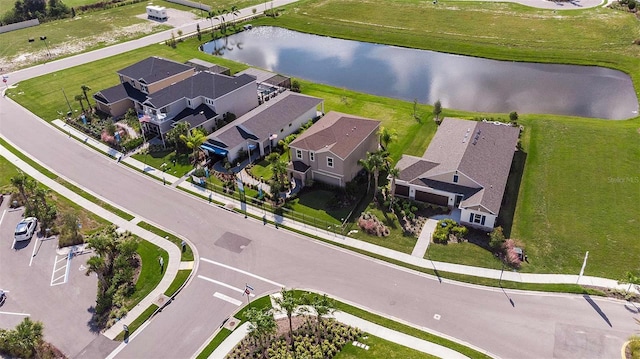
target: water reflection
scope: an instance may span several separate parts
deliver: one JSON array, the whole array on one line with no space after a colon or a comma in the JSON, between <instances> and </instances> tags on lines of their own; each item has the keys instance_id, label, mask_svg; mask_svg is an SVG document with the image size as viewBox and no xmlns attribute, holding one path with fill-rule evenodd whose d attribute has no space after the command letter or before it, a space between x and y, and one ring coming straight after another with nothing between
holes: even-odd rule
<instances>
[{"instance_id":1,"label":"water reflection","mask_svg":"<svg viewBox=\"0 0 640 359\"><path fill-rule=\"evenodd\" d=\"M275 27L258 27L251 30L205 44L202 50L225 58L299 78L378 95L432 104L439 99L444 107L479 112L495 112L544 113L615 119L626 119L637 115L638 103L630 77L619 71L596 67L506 62L345 40L300 33Z\"/></svg>"}]
</instances>

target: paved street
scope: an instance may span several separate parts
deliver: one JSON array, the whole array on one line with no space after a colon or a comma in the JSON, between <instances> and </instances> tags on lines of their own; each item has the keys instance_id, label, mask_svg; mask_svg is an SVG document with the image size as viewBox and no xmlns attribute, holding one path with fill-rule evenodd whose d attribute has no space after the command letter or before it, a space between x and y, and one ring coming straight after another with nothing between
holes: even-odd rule
<instances>
[{"instance_id":1,"label":"paved street","mask_svg":"<svg viewBox=\"0 0 640 359\"><path fill-rule=\"evenodd\" d=\"M163 226L190 239L196 246L202 259L189 286L145 328L137 333L115 357L130 358L148 357L161 358L191 357L196 350L238 306L236 302L246 300L236 289L249 282L260 294L275 290L280 286L317 290L366 307L372 311L386 315L460 339L502 357L535 358L611 358L619 356L620 346L638 328L633 319L638 310L622 302L582 296L516 292L461 284L440 283L436 278L389 265L287 232L221 209L176 189L153 180L85 147L80 143L42 121L7 98L0 98L0 134L62 177L113 203L125 208L132 214ZM53 338L56 345L66 342L58 338L84 338L91 333L81 320L73 319L66 309L47 307L46 296L34 294L0 309L14 312L29 312L34 320L46 320L48 338ZM11 82L86 62L162 40L167 37L166 33L24 70L11 75ZM105 357L113 347L98 340L95 347L85 348L79 344L63 348L70 356ZM18 283L0 276L2 286L18 287ZM87 309L86 303L71 303L81 313ZM0 264L7 265L3 253ZM84 288L82 284L74 284L74 288ZM2 232L3 246L7 235ZM27 259L31 252L27 246Z\"/></svg>"}]
</instances>

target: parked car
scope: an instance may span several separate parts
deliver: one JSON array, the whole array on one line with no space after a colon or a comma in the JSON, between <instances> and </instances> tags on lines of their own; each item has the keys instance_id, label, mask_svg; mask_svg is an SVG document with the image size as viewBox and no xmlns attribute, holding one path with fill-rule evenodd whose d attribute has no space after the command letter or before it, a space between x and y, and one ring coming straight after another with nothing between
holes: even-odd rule
<instances>
[{"instance_id":1,"label":"parked car","mask_svg":"<svg viewBox=\"0 0 640 359\"><path fill-rule=\"evenodd\" d=\"M14 235L15 240L18 241L30 240L35 232L38 222L35 217L27 217L22 220L17 224L16 229Z\"/></svg>"}]
</instances>

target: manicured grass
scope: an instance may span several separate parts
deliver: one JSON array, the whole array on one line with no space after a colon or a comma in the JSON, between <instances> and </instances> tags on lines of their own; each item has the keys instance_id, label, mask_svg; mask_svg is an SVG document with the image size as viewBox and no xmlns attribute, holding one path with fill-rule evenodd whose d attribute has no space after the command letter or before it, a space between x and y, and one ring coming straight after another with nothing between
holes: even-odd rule
<instances>
[{"instance_id":1,"label":"manicured grass","mask_svg":"<svg viewBox=\"0 0 640 359\"><path fill-rule=\"evenodd\" d=\"M132 156L135 159L144 163L153 168L160 170L177 177L181 177L193 169L193 164L189 162L189 154L182 154L176 155L176 151L162 151L145 154L136 154Z\"/></svg>"},{"instance_id":2,"label":"manicured grass","mask_svg":"<svg viewBox=\"0 0 640 359\"><path fill-rule=\"evenodd\" d=\"M354 346L352 343L347 343L342 349L334 358L339 359L419 359L425 359L438 358L438 357L413 349L404 346L369 334L366 334L361 338L358 341L369 346L368 350Z\"/></svg>"},{"instance_id":3,"label":"manicured grass","mask_svg":"<svg viewBox=\"0 0 640 359\"><path fill-rule=\"evenodd\" d=\"M169 262L169 257L167 252L161 248L145 240L140 240L139 243L137 252L141 260L141 270L135 286L135 291L127 300L127 308L131 309L134 307L156 287L161 280L164 274L164 271L160 271L159 257L163 257L165 269Z\"/></svg>"},{"instance_id":4,"label":"manicured grass","mask_svg":"<svg viewBox=\"0 0 640 359\"><path fill-rule=\"evenodd\" d=\"M327 225L340 225L342 221L348 214L351 208L329 209L329 204L334 197L334 193L326 190L319 190L305 191L303 190L296 199L287 202L286 207L295 211L297 215L312 217L311 219L307 218L306 223L313 223L314 220L321 221L325 221ZM318 226L322 225L319 222Z\"/></svg>"},{"instance_id":5,"label":"manicured grass","mask_svg":"<svg viewBox=\"0 0 640 359\"><path fill-rule=\"evenodd\" d=\"M435 243L431 243L425 256L425 258L435 261L462 264L487 268L498 269L502 269L502 262L486 249L485 249L473 243L466 242L462 243L449 243L445 245ZM525 262L522 267L526 266Z\"/></svg>"},{"instance_id":6,"label":"manicured grass","mask_svg":"<svg viewBox=\"0 0 640 359\"><path fill-rule=\"evenodd\" d=\"M152 304L139 316L128 326L129 334L131 334L137 330L146 320L150 318L153 313L159 308L156 304ZM125 338L125 331L121 331L113 340L119 341L123 341Z\"/></svg>"},{"instance_id":7,"label":"manicured grass","mask_svg":"<svg viewBox=\"0 0 640 359\"><path fill-rule=\"evenodd\" d=\"M398 251L405 253L411 253L416 244L417 240L416 237L404 235L402 227L396 215L385 211L384 212L371 203L365 211L371 212L374 215L386 226L390 229L390 235L386 237L380 237L368 234L357 225L357 218L353 219L356 223L351 229L359 231L351 234L351 237Z\"/></svg>"},{"instance_id":8,"label":"manicured grass","mask_svg":"<svg viewBox=\"0 0 640 359\"><path fill-rule=\"evenodd\" d=\"M19 174L20 170L16 167L6 159L0 155L0 193L8 193L12 191L13 187L11 183L11 178Z\"/></svg>"},{"instance_id":9,"label":"manicured grass","mask_svg":"<svg viewBox=\"0 0 640 359\"><path fill-rule=\"evenodd\" d=\"M185 283L192 271L190 270L179 270L175 278L168 288L165 292L164 294L169 297L172 297L184 283Z\"/></svg>"},{"instance_id":10,"label":"manicured grass","mask_svg":"<svg viewBox=\"0 0 640 359\"><path fill-rule=\"evenodd\" d=\"M259 162L255 163L254 164L253 166L250 170L251 174L257 178L261 178L267 181L273 177L273 173L271 165L265 160L264 159Z\"/></svg>"},{"instance_id":11,"label":"manicured grass","mask_svg":"<svg viewBox=\"0 0 640 359\"><path fill-rule=\"evenodd\" d=\"M182 244L182 239L174 235L143 221L140 221L137 225L142 228L151 232L170 241L180 248ZM189 245L187 244L185 249L182 253L181 257L181 261L193 261L194 259L193 253Z\"/></svg>"},{"instance_id":12,"label":"manicured grass","mask_svg":"<svg viewBox=\"0 0 640 359\"><path fill-rule=\"evenodd\" d=\"M218 333L208 344L196 357L196 359L208 359L212 352L233 332L223 327Z\"/></svg>"}]
</instances>

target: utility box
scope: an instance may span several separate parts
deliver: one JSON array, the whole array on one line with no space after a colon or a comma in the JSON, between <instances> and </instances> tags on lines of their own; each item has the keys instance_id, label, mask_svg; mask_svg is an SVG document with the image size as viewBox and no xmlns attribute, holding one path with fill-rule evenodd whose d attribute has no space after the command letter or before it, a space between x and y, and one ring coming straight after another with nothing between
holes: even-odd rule
<instances>
[{"instance_id":1,"label":"utility box","mask_svg":"<svg viewBox=\"0 0 640 359\"><path fill-rule=\"evenodd\" d=\"M146 7L146 11L149 19L151 19L161 21L166 21L168 18L167 14L166 9L165 7L150 5Z\"/></svg>"}]
</instances>

